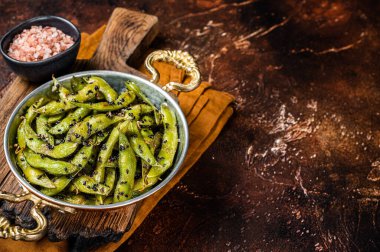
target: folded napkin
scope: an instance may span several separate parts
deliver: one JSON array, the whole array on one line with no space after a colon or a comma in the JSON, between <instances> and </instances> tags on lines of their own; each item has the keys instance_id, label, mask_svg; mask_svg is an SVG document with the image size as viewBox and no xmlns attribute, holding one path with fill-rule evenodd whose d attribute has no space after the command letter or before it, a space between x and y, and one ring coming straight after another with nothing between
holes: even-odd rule
<instances>
[{"instance_id":1,"label":"folded napkin","mask_svg":"<svg viewBox=\"0 0 380 252\"><path fill-rule=\"evenodd\" d=\"M115 243L109 243L96 249L95 251L114 251L119 247L131 236L157 204L166 194L172 188L176 185L179 181L196 162L214 141L232 114L234 110L229 106L234 99L234 97L227 93L214 90L209 83L203 82L196 90L186 93L177 93L180 106L186 117L189 125L190 139L190 143L186 159L180 170L166 186L151 196L142 201L132 225L129 231L127 231L119 241ZM66 241L58 242L49 242L46 238L36 242L27 242L8 240L2 240L0 244L1 251L14 251L18 250L33 251L67 251L69 247ZM93 34L82 33L82 41L78 56L78 59L90 59L96 50L106 26L102 26ZM185 73L172 65L160 62L155 62L154 66L160 74L159 84L163 85L171 81L186 83L190 81L185 77ZM140 70L147 74L146 70L141 68Z\"/></svg>"}]
</instances>

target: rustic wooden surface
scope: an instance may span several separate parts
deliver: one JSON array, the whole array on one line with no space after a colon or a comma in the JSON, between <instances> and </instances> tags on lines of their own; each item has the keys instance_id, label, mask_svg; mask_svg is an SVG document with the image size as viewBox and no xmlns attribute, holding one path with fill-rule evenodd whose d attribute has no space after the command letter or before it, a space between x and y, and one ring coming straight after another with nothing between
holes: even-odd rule
<instances>
[{"instance_id":1,"label":"rustic wooden surface","mask_svg":"<svg viewBox=\"0 0 380 252\"><path fill-rule=\"evenodd\" d=\"M378 1L308 0L259 1L215 0L159 1L141 0L119 1L88 1L82 0L58 2L53 5L41 0L31 2L6 0L0 2L0 32L4 33L11 26L26 18L49 13L65 16L75 21L83 31L91 32L105 22L115 6L125 6L158 16L161 25L160 33L153 46L157 48L186 49L195 55L205 78L218 89L230 92L237 97L235 116L226 127L218 139L176 188L165 197L129 241L120 250L128 249L132 251L150 250L163 251L177 250L228 251L343 251L379 251L380 245L379 185L378 181L380 132L379 106L380 100L378 61L380 57L379 15L380 7ZM2 96L10 95L5 90L8 79L13 77L1 60L0 87Z\"/></svg>"},{"instance_id":2,"label":"rustic wooden surface","mask_svg":"<svg viewBox=\"0 0 380 252\"><path fill-rule=\"evenodd\" d=\"M117 8L113 12L108 22L108 27L105 32L100 45L95 55L90 62L82 61L77 64L71 71L76 71L94 69L120 70L130 73L138 73L138 71L130 67L126 64L126 60L135 53L140 54L143 47L149 44L157 34L157 26L158 22L157 17L121 8ZM104 212L94 211L79 211L75 214L64 214L57 211L44 210L49 217L48 236L52 241L64 240L70 238L75 240L102 238L103 241L115 241L128 229L138 205L132 205L121 209ZM15 105L32 90L35 86L20 78L17 78L8 84L8 88L5 92L14 95L7 95L0 98L0 103L6 105L2 107L2 113L0 118L3 122L7 121ZM34 226L34 222L29 216L30 203L18 204L12 204L4 202L1 206L3 212L10 218L16 218L15 223L27 227ZM2 144L0 150L2 168L0 171L0 190L12 193L20 193L21 189L16 179L11 173L6 163ZM1 144L3 140L3 134L6 124L1 124ZM140 46L143 41L144 46Z\"/></svg>"}]
</instances>

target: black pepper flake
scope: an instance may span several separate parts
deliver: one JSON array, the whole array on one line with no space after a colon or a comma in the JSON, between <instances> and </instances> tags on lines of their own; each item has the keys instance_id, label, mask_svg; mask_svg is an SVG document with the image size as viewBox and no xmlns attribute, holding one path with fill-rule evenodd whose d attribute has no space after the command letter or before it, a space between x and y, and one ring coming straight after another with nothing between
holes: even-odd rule
<instances>
[{"instance_id":1,"label":"black pepper flake","mask_svg":"<svg viewBox=\"0 0 380 252\"><path fill-rule=\"evenodd\" d=\"M98 184L94 184L92 187L92 188L94 191L98 191Z\"/></svg>"}]
</instances>

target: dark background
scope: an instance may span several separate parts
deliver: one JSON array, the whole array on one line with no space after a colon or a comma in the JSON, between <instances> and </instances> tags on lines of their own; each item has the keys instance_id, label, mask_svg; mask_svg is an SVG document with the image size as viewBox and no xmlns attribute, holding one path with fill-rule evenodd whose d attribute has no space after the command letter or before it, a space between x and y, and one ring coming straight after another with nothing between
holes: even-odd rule
<instances>
[{"instance_id":1,"label":"dark background","mask_svg":"<svg viewBox=\"0 0 380 252\"><path fill-rule=\"evenodd\" d=\"M160 203L133 236L121 249L140 250L252 251L257 249L279 251L380 251L380 245L378 200L380 196L380 165L379 159L380 133L379 46L380 48L379 21L380 2L376 1L326 1L322 0L246 1L197 0L133 1L8 1L0 0L0 35L23 20L40 15L54 14L70 19L83 31L91 33L108 20L113 8L120 6L145 12L158 16L162 32L154 43L154 48L186 49L197 58L204 80L212 83L216 89L229 92L236 96L235 113L217 140L185 177ZM14 76L0 59L0 95L7 95L6 86Z\"/></svg>"}]
</instances>

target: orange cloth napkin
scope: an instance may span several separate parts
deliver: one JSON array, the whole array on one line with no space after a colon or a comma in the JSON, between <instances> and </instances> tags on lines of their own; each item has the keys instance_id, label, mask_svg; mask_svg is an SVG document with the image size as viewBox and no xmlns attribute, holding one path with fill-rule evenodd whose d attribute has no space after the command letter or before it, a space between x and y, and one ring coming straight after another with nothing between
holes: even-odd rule
<instances>
[{"instance_id":1,"label":"orange cloth napkin","mask_svg":"<svg viewBox=\"0 0 380 252\"><path fill-rule=\"evenodd\" d=\"M140 225L157 204L166 194L170 189L174 187L214 141L234 111L230 106L234 99L234 97L225 92L221 92L211 89L209 84L204 82L195 90L188 93L180 93L178 96L179 103L188 121L190 134L190 143L187 155L183 165L179 171L166 186L142 202L131 227L123 236L120 241L113 243L109 243L94 250L99 252L110 251L114 251L128 239ZM0 251L38 251L42 252L46 251L68 251L68 244L66 241L58 242L50 242L46 238L36 242L28 242L8 240L0 240ZM94 54L104 31L106 26L103 26L91 35L82 32L82 43L78 55L78 59L90 59ZM160 74L159 84L163 85L171 81L187 83L190 79L185 79L185 72L169 64L157 62L154 65ZM145 68L140 70L144 72Z\"/></svg>"}]
</instances>

